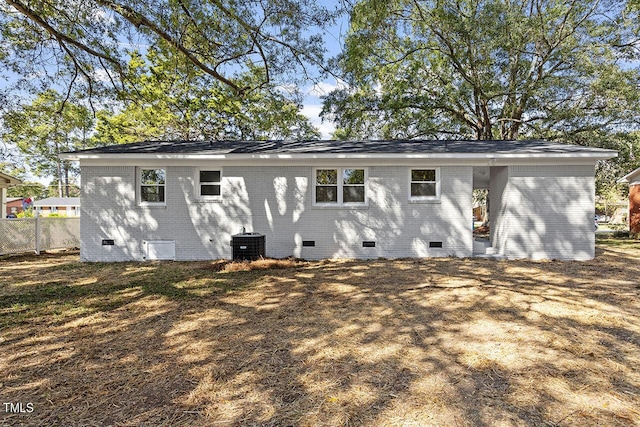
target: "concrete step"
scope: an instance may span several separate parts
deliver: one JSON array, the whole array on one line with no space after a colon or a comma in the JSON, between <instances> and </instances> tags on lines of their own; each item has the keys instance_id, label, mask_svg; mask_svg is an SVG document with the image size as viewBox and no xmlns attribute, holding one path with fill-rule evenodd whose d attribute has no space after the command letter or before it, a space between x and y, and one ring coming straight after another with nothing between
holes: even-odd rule
<instances>
[{"instance_id":1,"label":"concrete step","mask_svg":"<svg viewBox=\"0 0 640 427\"><path fill-rule=\"evenodd\" d=\"M504 259L503 255L498 254L495 248L493 248L488 240L480 239L474 240L473 247L473 251L474 257L489 258L500 259Z\"/></svg>"}]
</instances>

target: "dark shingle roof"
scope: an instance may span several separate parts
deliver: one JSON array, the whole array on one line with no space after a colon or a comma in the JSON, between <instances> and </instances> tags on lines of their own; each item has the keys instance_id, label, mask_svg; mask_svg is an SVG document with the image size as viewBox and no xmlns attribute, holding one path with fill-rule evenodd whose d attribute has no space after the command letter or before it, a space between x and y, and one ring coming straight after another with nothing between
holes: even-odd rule
<instances>
[{"instance_id":1,"label":"dark shingle roof","mask_svg":"<svg viewBox=\"0 0 640 427\"><path fill-rule=\"evenodd\" d=\"M444 154L465 153L474 154L491 153L514 154L577 153L608 153L613 151L603 149L574 145L555 143L539 140L489 140L485 141L467 140L356 140L352 141L332 140L309 140L297 141L272 140L268 141L148 141L137 143L107 146L76 152L76 154L237 154L314 154L318 153L333 154L371 154L376 153L385 154L440 153Z\"/></svg>"}]
</instances>

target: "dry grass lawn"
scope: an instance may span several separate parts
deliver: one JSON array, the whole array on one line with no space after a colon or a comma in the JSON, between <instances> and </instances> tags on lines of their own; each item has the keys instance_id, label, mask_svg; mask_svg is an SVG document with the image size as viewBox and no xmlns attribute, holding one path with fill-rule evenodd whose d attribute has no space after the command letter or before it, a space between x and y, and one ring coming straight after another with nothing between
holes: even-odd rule
<instances>
[{"instance_id":1,"label":"dry grass lawn","mask_svg":"<svg viewBox=\"0 0 640 427\"><path fill-rule=\"evenodd\" d=\"M0 425L168 425L294 425L537 426L640 425L640 242L607 241L599 243L597 259L589 262L548 262L448 259L297 262L267 261L248 267L224 262L80 264L77 253L0 257L0 403L33 403L33 412L13 414L0 405Z\"/></svg>"}]
</instances>

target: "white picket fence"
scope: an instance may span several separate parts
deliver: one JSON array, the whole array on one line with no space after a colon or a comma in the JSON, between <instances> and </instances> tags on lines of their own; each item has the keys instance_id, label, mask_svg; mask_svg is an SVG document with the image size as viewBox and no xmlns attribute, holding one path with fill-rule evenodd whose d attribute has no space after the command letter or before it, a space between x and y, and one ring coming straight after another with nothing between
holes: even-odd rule
<instances>
[{"instance_id":1,"label":"white picket fence","mask_svg":"<svg viewBox=\"0 0 640 427\"><path fill-rule=\"evenodd\" d=\"M0 219L0 255L32 251L38 254L44 250L80 247L80 217L39 217L37 218Z\"/></svg>"}]
</instances>

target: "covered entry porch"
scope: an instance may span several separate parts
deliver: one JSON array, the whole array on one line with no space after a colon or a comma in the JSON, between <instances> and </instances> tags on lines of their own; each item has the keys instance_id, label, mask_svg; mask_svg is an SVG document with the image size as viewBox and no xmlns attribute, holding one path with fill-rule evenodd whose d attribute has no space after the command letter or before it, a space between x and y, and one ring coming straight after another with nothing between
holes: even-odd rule
<instances>
[{"instance_id":1,"label":"covered entry porch","mask_svg":"<svg viewBox=\"0 0 640 427\"><path fill-rule=\"evenodd\" d=\"M473 256L483 258L504 258L502 255L498 254L492 245L491 238L491 233L490 196L491 171L492 167L488 166L475 166L473 169L473 201L474 213L473 236ZM481 232L488 228L489 232Z\"/></svg>"},{"instance_id":2,"label":"covered entry porch","mask_svg":"<svg viewBox=\"0 0 640 427\"><path fill-rule=\"evenodd\" d=\"M562 259L585 260L593 258L595 253L595 234L593 223L595 204L595 165L582 163L579 158L570 162L530 165L523 159L505 166L495 162L490 166L474 166L473 171L473 189L486 191L486 201L488 233L474 236L473 256L482 257L526 258L533 259Z\"/></svg>"}]
</instances>

